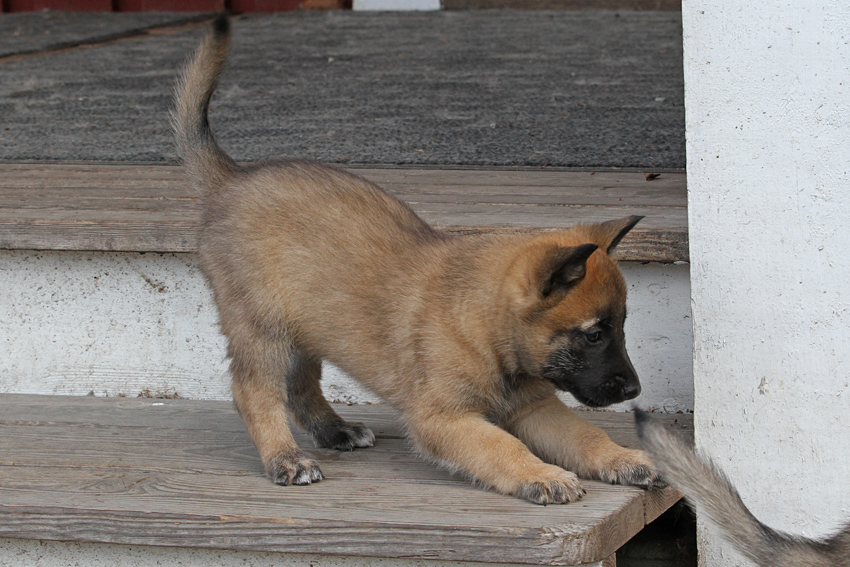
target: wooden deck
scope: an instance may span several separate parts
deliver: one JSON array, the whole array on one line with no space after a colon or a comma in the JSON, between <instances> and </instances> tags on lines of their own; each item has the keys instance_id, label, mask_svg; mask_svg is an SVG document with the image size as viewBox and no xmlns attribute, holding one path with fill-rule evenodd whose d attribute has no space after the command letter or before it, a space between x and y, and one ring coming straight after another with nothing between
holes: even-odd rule
<instances>
[{"instance_id":1,"label":"wooden deck","mask_svg":"<svg viewBox=\"0 0 850 567\"><path fill-rule=\"evenodd\" d=\"M587 496L575 504L543 507L482 490L417 458L407 446L393 411L383 405L337 407L342 416L367 422L378 436L375 447L348 453L314 449L304 434L297 433L298 441L319 460L328 479L307 487L276 487L264 477L258 455L231 403L157 399L41 396L0 394L0 537L381 557L555 565L601 562L679 498L671 489L647 491L586 481ZM584 417L606 429L615 441L628 446L636 446L630 414L586 412ZM659 415L670 427L692 432L689 415Z\"/></svg>"},{"instance_id":2,"label":"wooden deck","mask_svg":"<svg viewBox=\"0 0 850 567\"><path fill-rule=\"evenodd\" d=\"M641 171L569 171L547 170L409 169L355 169L410 204L421 217L434 226L455 234L510 230L545 231L561 229L577 223L607 220L635 214L647 216L616 250L620 260L671 262L688 260L686 190L685 173L664 173L649 182ZM189 187L180 167L160 165L0 164L0 249L101 250L155 252L193 252L200 214L198 198Z\"/></svg>"}]
</instances>

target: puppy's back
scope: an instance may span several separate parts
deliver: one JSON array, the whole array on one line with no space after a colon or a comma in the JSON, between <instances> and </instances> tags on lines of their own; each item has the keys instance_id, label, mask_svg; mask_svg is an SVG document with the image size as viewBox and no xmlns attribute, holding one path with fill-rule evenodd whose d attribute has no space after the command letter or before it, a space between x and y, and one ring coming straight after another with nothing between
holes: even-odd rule
<instances>
[{"instance_id":1,"label":"puppy's back","mask_svg":"<svg viewBox=\"0 0 850 567\"><path fill-rule=\"evenodd\" d=\"M199 245L201 264L214 289L220 309L229 311L222 321L248 329L278 329L295 337L314 356L333 362L386 398L392 395L376 377L395 374L397 353L410 350L399 341L410 341L409 335L401 336L402 324L422 303L423 283L439 263L438 256L445 251L451 239L432 229L407 206L364 178L337 168L299 159L261 164L236 171L220 188L206 195ZM243 328L226 329L227 336L239 336Z\"/></svg>"}]
</instances>

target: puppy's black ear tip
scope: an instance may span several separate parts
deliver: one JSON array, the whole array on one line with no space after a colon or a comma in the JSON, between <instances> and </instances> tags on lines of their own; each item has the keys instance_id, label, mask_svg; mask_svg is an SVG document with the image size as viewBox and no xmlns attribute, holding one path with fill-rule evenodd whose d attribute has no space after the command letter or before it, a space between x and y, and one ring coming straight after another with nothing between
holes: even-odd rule
<instances>
[{"instance_id":1,"label":"puppy's black ear tip","mask_svg":"<svg viewBox=\"0 0 850 567\"><path fill-rule=\"evenodd\" d=\"M575 247L575 252L573 256L577 261L585 261L600 247L596 244L592 243L586 243Z\"/></svg>"},{"instance_id":2,"label":"puppy's black ear tip","mask_svg":"<svg viewBox=\"0 0 850 567\"><path fill-rule=\"evenodd\" d=\"M229 33L230 27L229 19L227 14L220 14L213 20L212 25L213 31L218 35L225 35Z\"/></svg>"}]
</instances>

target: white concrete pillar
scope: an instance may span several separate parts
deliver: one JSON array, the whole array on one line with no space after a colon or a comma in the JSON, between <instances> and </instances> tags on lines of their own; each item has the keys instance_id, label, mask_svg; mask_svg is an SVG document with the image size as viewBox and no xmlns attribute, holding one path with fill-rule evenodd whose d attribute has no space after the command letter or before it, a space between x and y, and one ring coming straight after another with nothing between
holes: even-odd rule
<instances>
[{"instance_id":1,"label":"white concrete pillar","mask_svg":"<svg viewBox=\"0 0 850 567\"><path fill-rule=\"evenodd\" d=\"M850 213L850 3L845 0L683 0L685 91L690 228L696 429L697 441L728 473L755 514L773 527L809 535L828 533L850 515L850 419ZM711 532L700 527L701 565L705 567L747 565Z\"/></svg>"}]
</instances>

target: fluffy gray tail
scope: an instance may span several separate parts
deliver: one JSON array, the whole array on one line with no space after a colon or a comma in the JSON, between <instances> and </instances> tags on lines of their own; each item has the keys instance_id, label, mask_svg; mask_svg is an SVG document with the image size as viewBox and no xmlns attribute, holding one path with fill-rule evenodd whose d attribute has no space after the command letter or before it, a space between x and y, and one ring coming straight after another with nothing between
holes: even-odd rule
<instances>
[{"instance_id":1,"label":"fluffy gray tail","mask_svg":"<svg viewBox=\"0 0 850 567\"><path fill-rule=\"evenodd\" d=\"M710 460L701 458L683 439L671 432L644 412L636 410L635 417L638 434L644 447L660 470L664 479L684 494L690 504L699 508L702 518L706 518L718 527L725 538L745 556L760 567L805 567L850 566L850 526L827 541L815 541L782 533L763 524L748 510L737 491L723 473Z\"/></svg>"},{"instance_id":2,"label":"fluffy gray tail","mask_svg":"<svg viewBox=\"0 0 850 567\"><path fill-rule=\"evenodd\" d=\"M237 168L235 162L220 149L213 136L208 121L208 109L210 100L225 66L227 52L230 40L230 25L226 16L222 15L214 20L212 28L182 70L175 90L173 111L171 117L178 152L194 183L204 190L213 190L226 180Z\"/></svg>"}]
</instances>

